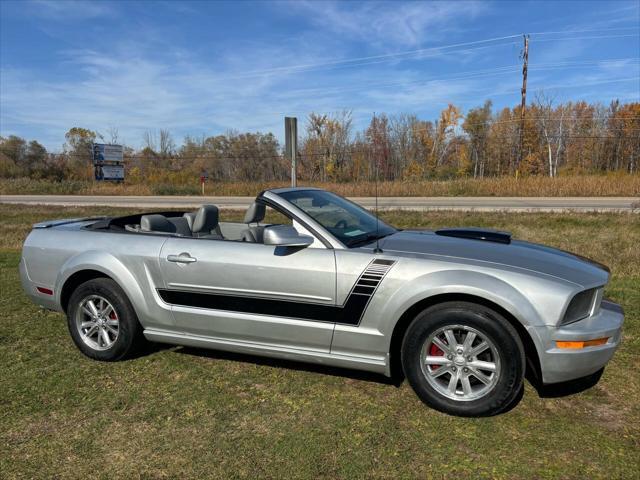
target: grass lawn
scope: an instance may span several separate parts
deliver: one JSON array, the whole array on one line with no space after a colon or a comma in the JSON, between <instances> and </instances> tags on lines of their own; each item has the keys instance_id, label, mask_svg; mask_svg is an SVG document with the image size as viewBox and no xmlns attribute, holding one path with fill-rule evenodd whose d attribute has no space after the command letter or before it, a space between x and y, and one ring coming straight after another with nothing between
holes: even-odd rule
<instances>
[{"instance_id":1,"label":"grass lawn","mask_svg":"<svg viewBox=\"0 0 640 480\"><path fill-rule=\"evenodd\" d=\"M0 477L9 478L171 478L175 477L326 478L638 478L640 451L640 252L640 216L631 214L575 214L420 212L384 212L382 216L399 227L473 225L510 230L519 238L542 242L588 256L611 266L614 276L605 294L624 305L626 316L623 344L596 387L584 392L560 398L543 398L527 383L524 398L516 408L501 416L481 419L462 419L441 414L422 405L406 382L397 388L382 377L355 372L186 348L153 348L138 358L114 364L100 363L84 358L71 342L63 315L41 311L23 295L18 276L19 248L32 223L45 219L127 211L104 208L24 207L0 205ZM223 218L239 217L241 212L223 212Z\"/></svg>"}]
</instances>

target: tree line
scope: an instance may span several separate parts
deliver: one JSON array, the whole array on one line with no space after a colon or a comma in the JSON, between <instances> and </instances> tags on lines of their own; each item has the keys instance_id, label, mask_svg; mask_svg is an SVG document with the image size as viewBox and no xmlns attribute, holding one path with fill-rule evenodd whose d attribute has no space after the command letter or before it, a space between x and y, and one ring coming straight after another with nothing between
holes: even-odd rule
<instances>
[{"instance_id":1,"label":"tree line","mask_svg":"<svg viewBox=\"0 0 640 480\"><path fill-rule=\"evenodd\" d=\"M318 181L370 181L377 177L382 180L415 180L466 177L478 178L509 175L536 175L551 176L617 171L637 173L640 154L640 103L611 102L608 106L583 102L555 103L552 97L540 92L522 116L520 106L494 111L491 101L464 113L452 103L443 109L436 121L423 120L412 114L373 115L364 130L356 131L350 111L327 114L311 113L303 122L298 149L298 175L301 180ZM141 149L125 148L125 163L129 178L152 178L160 173L171 174L186 181L207 172L209 178L218 181L276 181L289 179L291 166L274 134L230 131L222 135L195 137L187 135L178 146L168 130L144 133ZM118 129L109 129L106 136L85 128L75 127L66 132L62 153L51 153L35 140L28 141L16 136L0 137L0 177L26 177L56 180L91 178L91 142L118 143Z\"/></svg>"}]
</instances>

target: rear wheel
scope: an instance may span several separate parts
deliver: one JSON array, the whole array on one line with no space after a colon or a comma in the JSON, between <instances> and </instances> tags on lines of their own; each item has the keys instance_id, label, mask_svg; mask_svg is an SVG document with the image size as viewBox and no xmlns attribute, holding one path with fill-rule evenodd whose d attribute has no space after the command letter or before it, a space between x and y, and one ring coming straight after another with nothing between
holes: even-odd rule
<instances>
[{"instance_id":1,"label":"rear wheel","mask_svg":"<svg viewBox=\"0 0 640 480\"><path fill-rule=\"evenodd\" d=\"M464 416L485 416L497 414L511 406L522 389L525 364L523 347L517 333L511 324L495 311L480 305L464 302L449 302L430 307L417 316L406 332L401 351L403 369L408 380L420 398L431 407L449 414Z\"/></svg>"},{"instance_id":2,"label":"rear wheel","mask_svg":"<svg viewBox=\"0 0 640 480\"><path fill-rule=\"evenodd\" d=\"M116 361L134 353L136 349L142 340L142 330L132 306L122 289L113 280L106 278L97 278L86 282L77 287L70 298L67 310L68 327L72 338L77 347L87 356L93 359L105 361Z\"/></svg>"}]
</instances>

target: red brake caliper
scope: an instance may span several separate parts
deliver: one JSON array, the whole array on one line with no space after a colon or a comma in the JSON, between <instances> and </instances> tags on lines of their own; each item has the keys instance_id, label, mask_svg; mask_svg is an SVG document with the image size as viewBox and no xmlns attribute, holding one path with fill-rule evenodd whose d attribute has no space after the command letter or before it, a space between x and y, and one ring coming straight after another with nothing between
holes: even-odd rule
<instances>
[{"instance_id":1,"label":"red brake caliper","mask_svg":"<svg viewBox=\"0 0 640 480\"><path fill-rule=\"evenodd\" d=\"M444 356L444 351L443 351L434 343L433 342L430 346L429 351L429 355L432 356ZM432 370L435 370L441 367L443 365L431 365Z\"/></svg>"}]
</instances>

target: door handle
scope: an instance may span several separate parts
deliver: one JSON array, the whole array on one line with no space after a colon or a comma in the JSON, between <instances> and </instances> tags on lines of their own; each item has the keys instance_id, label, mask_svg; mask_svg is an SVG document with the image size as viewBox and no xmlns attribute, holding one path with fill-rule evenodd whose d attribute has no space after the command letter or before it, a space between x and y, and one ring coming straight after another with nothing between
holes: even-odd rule
<instances>
[{"instance_id":1,"label":"door handle","mask_svg":"<svg viewBox=\"0 0 640 480\"><path fill-rule=\"evenodd\" d=\"M197 259L193 257L190 256L188 252L184 252L178 255L172 254L167 256L167 260L170 262L181 263L193 263L197 261Z\"/></svg>"}]
</instances>

